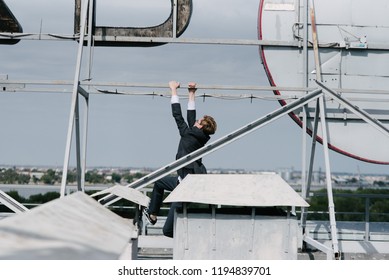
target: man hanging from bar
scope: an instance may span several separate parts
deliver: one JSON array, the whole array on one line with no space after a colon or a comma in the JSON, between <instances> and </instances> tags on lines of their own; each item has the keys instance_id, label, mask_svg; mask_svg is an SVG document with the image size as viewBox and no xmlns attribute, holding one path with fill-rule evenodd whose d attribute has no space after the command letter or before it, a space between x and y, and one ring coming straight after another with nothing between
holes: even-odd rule
<instances>
[{"instance_id":1,"label":"man hanging from bar","mask_svg":"<svg viewBox=\"0 0 389 280\"><path fill-rule=\"evenodd\" d=\"M176 157L178 159L183 157L204 146L209 140L211 135L215 133L217 125L212 116L204 115L201 119L196 120L195 100L196 84L192 82L188 84L188 98L189 96L187 111L187 124L182 115L181 107L177 90L180 86L180 82L172 81L168 83L171 90L171 101L172 113L177 125L180 136L180 140ZM176 171L178 176L171 176L165 177L155 182L149 207L145 209L144 213L150 223L153 225L157 222L157 216L163 201L164 191L173 191L180 182L187 174L207 174L206 167L202 164L201 158ZM177 202L172 204L169 210L168 215L163 230L163 234L169 237L173 237L174 212L182 208L182 203Z\"/></svg>"}]
</instances>

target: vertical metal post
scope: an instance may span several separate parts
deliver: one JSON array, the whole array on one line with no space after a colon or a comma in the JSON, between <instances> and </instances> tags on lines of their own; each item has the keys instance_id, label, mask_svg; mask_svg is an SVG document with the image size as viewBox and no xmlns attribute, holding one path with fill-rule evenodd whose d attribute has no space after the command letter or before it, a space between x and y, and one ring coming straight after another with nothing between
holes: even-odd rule
<instances>
[{"instance_id":1,"label":"vertical metal post","mask_svg":"<svg viewBox=\"0 0 389 280\"><path fill-rule=\"evenodd\" d=\"M183 203L183 214L184 232L185 239L184 244L184 250L189 250L189 231L188 218L187 203ZM176 211L175 214L176 215L177 215ZM176 221L176 218L175 219Z\"/></svg>"},{"instance_id":2,"label":"vertical metal post","mask_svg":"<svg viewBox=\"0 0 389 280\"><path fill-rule=\"evenodd\" d=\"M253 253L254 249L255 233L255 226L256 208L254 207L252 207L251 216L251 234L250 239L251 237L250 243L250 247L249 252L252 253Z\"/></svg>"},{"instance_id":3,"label":"vertical metal post","mask_svg":"<svg viewBox=\"0 0 389 280\"><path fill-rule=\"evenodd\" d=\"M309 168L308 172L307 185L307 191L309 191L311 186L312 180L313 169L315 154L317 139L316 141L317 135L319 119L320 105L318 98L317 100L316 109L315 111L314 124L312 135L312 141L311 146Z\"/></svg>"},{"instance_id":4,"label":"vertical metal post","mask_svg":"<svg viewBox=\"0 0 389 280\"><path fill-rule=\"evenodd\" d=\"M320 96L319 100L320 104L320 117L322 130L324 155L326 170L326 181L327 187L328 205L330 220L331 234L332 242L335 258L338 258L339 251L338 244L337 232L334 203L333 199L332 184L329 155L328 140L326 123L325 116L325 109L324 98Z\"/></svg>"},{"instance_id":5,"label":"vertical metal post","mask_svg":"<svg viewBox=\"0 0 389 280\"><path fill-rule=\"evenodd\" d=\"M178 10L177 4L177 0L174 0L173 3L173 28L172 32L173 30L172 38L176 38L177 34L177 8Z\"/></svg>"},{"instance_id":6,"label":"vertical metal post","mask_svg":"<svg viewBox=\"0 0 389 280\"><path fill-rule=\"evenodd\" d=\"M211 217L212 224L211 222L212 228L212 251L216 251L216 234L217 236L216 229L216 206L214 205L211 206L212 212L212 219Z\"/></svg>"},{"instance_id":7,"label":"vertical metal post","mask_svg":"<svg viewBox=\"0 0 389 280\"><path fill-rule=\"evenodd\" d=\"M338 244L337 231L335 213L335 208L333 199L332 184L329 155L327 127L325 117L325 110L324 97L319 98L320 106L320 113L321 117L320 118L322 128L323 140L323 144L322 142L324 152L324 156L326 169L326 183L327 187L328 205L330 223L331 231L331 237L334 253L337 254L339 253Z\"/></svg>"},{"instance_id":8,"label":"vertical metal post","mask_svg":"<svg viewBox=\"0 0 389 280\"><path fill-rule=\"evenodd\" d=\"M365 202L365 237L365 241L369 241L370 237L370 203L370 198L368 197L366 197Z\"/></svg>"},{"instance_id":9,"label":"vertical metal post","mask_svg":"<svg viewBox=\"0 0 389 280\"><path fill-rule=\"evenodd\" d=\"M81 183L82 179L81 174L82 174L81 165L81 156L80 137L80 126L79 121L80 117L79 110L79 98L78 93L76 97L75 116L75 122L76 142L76 154L77 174L77 181L78 191L82 191Z\"/></svg>"},{"instance_id":10,"label":"vertical metal post","mask_svg":"<svg viewBox=\"0 0 389 280\"><path fill-rule=\"evenodd\" d=\"M310 160L309 164L308 175L306 185L306 187L303 191L302 196L305 200L308 196L308 193L310 190L312 179L313 167L315 155L316 145L317 141L316 140L318 127L319 113L320 109L319 104L319 100L317 99L316 109L315 112L314 125L312 135L312 139L310 155ZM305 230L307 215L306 209L302 208L301 220L301 224L303 228L303 230Z\"/></svg>"},{"instance_id":11,"label":"vertical metal post","mask_svg":"<svg viewBox=\"0 0 389 280\"><path fill-rule=\"evenodd\" d=\"M86 166L87 144L88 127L89 113L89 95L85 96L84 115L84 123L82 151L83 151L82 159L81 164L82 164L81 171L81 190L85 192L85 178ZM92 48L93 30L94 8L94 4L95 0L90 0L89 3L88 27L88 45L89 57L87 66L88 80L91 80L92 58ZM88 86L88 90L91 88Z\"/></svg>"},{"instance_id":12,"label":"vertical metal post","mask_svg":"<svg viewBox=\"0 0 389 280\"><path fill-rule=\"evenodd\" d=\"M333 200L332 185L330 165L329 155L328 140L326 120L326 110L323 96L320 96L319 99L320 117L322 132L324 157L325 161L326 171L326 181L327 187L328 205L331 231L331 235L334 257L339 259L339 253L337 233L335 214L335 209ZM321 82L321 67L319 55L316 23L315 16L315 10L313 0L310 0L310 11L311 21L312 35L316 74L316 80Z\"/></svg>"},{"instance_id":13,"label":"vertical metal post","mask_svg":"<svg viewBox=\"0 0 389 280\"><path fill-rule=\"evenodd\" d=\"M285 227L286 227L284 235L284 253L288 254L289 252L289 247L291 231L291 211L290 207L288 207L287 212L286 223Z\"/></svg>"},{"instance_id":14,"label":"vertical metal post","mask_svg":"<svg viewBox=\"0 0 389 280\"><path fill-rule=\"evenodd\" d=\"M86 162L87 142L88 123L89 105L89 97L85 97L84 114L83 138L82 149L83 152L81 162L81 172L80 176L81 184L81 191L85 192L85 182Z\"/></svg>"},{"instance_id":15,"label":"vertical metal post","mask_svg":"<svg viewBox=\"0 0 389 280\"><path fill-rule=\"evenodd\" d=\"M301 173L302 195L303 199L306 199L308 193L306 181L307 170L307 166L306 162L307 158L307 149L306 151L307 143L307 114L309 114L308 110L307 105L302 107L303 111L302 141L302 164ZM303 20L303 85L308 88L308 0L303 0L303 14L302 12ZM301 212L301 223L303 234L305 233L306 219L306 209L302 207Z\"/></svg>"},{"instance_id":16,"label":"vertical metal post","mask_svg":"<svg viewBox=\"0 0 389 280\"><path fill-rule=\"evenodd\" d=\"M318 44L317 31L315 17L315 11L314 7L313 0L310 0L310 12L311 20L312 38L313 42L314 58L315 62L316 78L319 81L321 81L321 68L319 55Z\"/></svg>"},{"instance_id":17,"label":"vertical metal post","mask_svg":"<svg viewBox=\"0 0 389 280\"><path fill-rule=\"evenodd\" d=\"M87 5L90 0L84 0L82 3L82 9L81 24L79 44L77 58L77 62L75 72L73 88L72 99L69 119L68 128L67 139L65 151L65 155L63 169L61 187L60 193L61 197L65 196L67 176L69 162L71 145L73 129L76 111L76 108L78 96L78 89L80 76L82 57L84 39L86 22L87 14Z\"/></svg>"}]
</instances>

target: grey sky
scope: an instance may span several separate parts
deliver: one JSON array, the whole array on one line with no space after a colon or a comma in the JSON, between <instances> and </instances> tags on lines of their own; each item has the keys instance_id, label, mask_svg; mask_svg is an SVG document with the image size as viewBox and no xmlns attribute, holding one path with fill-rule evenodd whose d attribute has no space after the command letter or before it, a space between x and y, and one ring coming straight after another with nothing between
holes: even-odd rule
<instances>
[{"instance_id":1,"label":"grey sky","mask_svg":"<svg viewBox=\"0 0 389 280\"><path fill-rule=\"evenodd\" d=\"M94 81L166 83L174 78L184 84L192 80L206 85L268 85L259 57L257 47L171 44L152 48L94 48L92 76ZM87 161L87 166L159 167L174 160L178 139L176 128L170 112L169 98L102 95L92 95L90 101L90 110ZM21 165L50 165L63 166L68 120L70 111L71 93L0 93L0 121L2 132L0 139L0 164ZM257 170L270 170L282 168L301 169L301 130L289 117L285 117L204 158L207 168L241 168ZM0 57L1 61L0 74L8 74L9 79L73 80L76 62L77 44L73 42L23 40L14 46L1 45ZM258 0L194 0L194 8L190 25L182 36L188 38L224 38L257 39L257 24ZM24 28L24 32L38 33L40 29L45 33L73 34L74 1L66 0L44 1L5 0ZM102 25L148 26L163 22L170 12L170 0L150 0L146 1L100 0L97 7L97 24ZM218 130L211 141L215 140L260 117L278 108L279 104L275 101L251 100L230 101L217 99L206 99L204 103L201 98L197 100L198 115L212 114L218 122ZM330 152L332 171L357 172L358 166L363 173L388 173L388 167L364 163ZM323 166L322 146L318 145L316 169ZM228 93L199 89L199 93ZM71 163L73 166L75 150L72 144ZM182 105L186 106L186 99L181 99ZM187 94L183 88L179 93Z\"/></svg>"}]
</instances>

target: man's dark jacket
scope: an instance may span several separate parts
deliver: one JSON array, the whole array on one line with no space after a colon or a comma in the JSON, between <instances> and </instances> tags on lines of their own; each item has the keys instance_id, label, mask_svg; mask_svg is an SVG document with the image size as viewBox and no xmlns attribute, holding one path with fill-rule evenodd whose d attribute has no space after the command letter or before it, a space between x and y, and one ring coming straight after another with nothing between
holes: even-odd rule
<instances>
[{"instance_id":1,"label":"man's dark jacket","mask_svg":"<svg viewBox=\"0 0 389 280\"><path fill-rule=\"evenodd\" d=\"M181 137L180 140L177 153L176 155L176 159L183 157L204 146L210 138L209 136L200 129L194 126L196 119L196 110L187 110L187 124L182 115L180 103L172 103L172 113L175 120ZM202 174L206 173L206 169L202 163L201 158L176 171L182 180L187 174Z\"/></svg>"}]
</instances>

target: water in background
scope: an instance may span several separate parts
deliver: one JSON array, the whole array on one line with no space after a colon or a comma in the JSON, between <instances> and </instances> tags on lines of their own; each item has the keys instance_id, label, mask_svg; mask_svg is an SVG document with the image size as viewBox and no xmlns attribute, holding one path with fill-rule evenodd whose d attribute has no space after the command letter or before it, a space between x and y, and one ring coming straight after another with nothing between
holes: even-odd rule
<instances>
[{"instance_id":1,"label":"water in background","mask_svg":"<svg viewBox=\"0 0 389 280\"><path fill-rule=\"evenodd\" d=\"M48 192L60 192L61 186L59 185L29 185L9 184L0 184L0 190L5 191L3 192L8 192L13 190L18 192L19 195L25 198L29 198L32 195L40 194L44 194ZM102 190L112 186L108 185L94 185L92 186L85 186L85 191L92 190ZM77 186L67 186L67 192L69 193L73 192L77 190Z\"/></svg>"}]
</instances>

